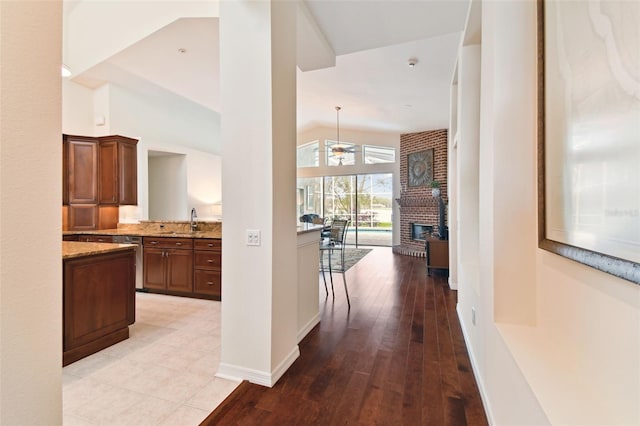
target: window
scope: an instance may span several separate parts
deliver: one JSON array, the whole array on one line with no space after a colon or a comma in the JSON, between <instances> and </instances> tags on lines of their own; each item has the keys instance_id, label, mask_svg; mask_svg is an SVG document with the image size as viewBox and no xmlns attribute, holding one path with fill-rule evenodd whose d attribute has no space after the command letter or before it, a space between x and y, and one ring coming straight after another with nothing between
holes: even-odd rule
<instances>
[{"instance_id":1,"label":"window","mask_svg":"<svg viewBox=\"0 0 640 426\"><path fill-rule=\"evenodd\" d=\"M338 142L329 140L325 141L326 153L326 163L328 166L355 165L355 145L351 143Z\"/></svg>"},{"instance_id":2,"label":"window","mask_svg":"<svg viewBox=\"0 0 640 426\"><path fill-rule=\"evenodd\" d=\"M322 215L323 208L322 204L323 186L322 188L323 177L314 177L310 178L297 178L297 213L298 217L304 214L315 214Z\"/></svg>"},{"instance_id":3,"label":"window","mask_svg":"<svg viewBox=\"0 0 640 426\"><path fill-rule=\"evenodd\" d=\"M319 167L319 141L314 141L297 147L297 167Z\"/></svg>"},{"instance_id":4,"label":"window","mask_svg":"<svg viewBox=\"0 0 640 426\"><path fill-rule=\"evenodd\" d=\"M394 163L395 161L395 148L376 146L367 145L363 145L363 164L371 164Z\"/></svg>"}]
</instances>

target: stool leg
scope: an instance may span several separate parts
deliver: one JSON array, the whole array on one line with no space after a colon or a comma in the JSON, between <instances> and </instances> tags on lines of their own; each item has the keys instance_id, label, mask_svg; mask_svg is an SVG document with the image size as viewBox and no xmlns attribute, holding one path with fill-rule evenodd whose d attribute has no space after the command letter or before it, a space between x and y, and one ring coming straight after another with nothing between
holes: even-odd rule
<instances>
[{"instance_id":1,"label":"stool leg","mask_svg":"<svg viewBox=\"0 0 640 426\"><path fill-rule=\"evenodd\" d=\"M348 308L350 311L350 300L347 286L345 273L344 270L344 266L342 272L344 287L348 304Z\"/></svg>"},{"instance_id":2,"label":"stool leg","mask_svg":"<svg viewBox=\"0 0 640 426\"><path fill-rule=\"evenodd\" d=\"M332 290L333 300L335 300L335 292L333 283L332 272L331 260L332 250L329 250L328 255L329 271L330 275L330 279Z\"/></svg>"},{"instance_id":3,"label":"stool leg","mask_svg":"<svg viewBox=\"0 0 640 426\"><path fill-rule=\"evenodd\" d=\"M320 254L320 267L322 274L324 285L325 287L326 297L328 297L328 291L325 273L323 261L324 255L323 251L321 249Z\"/></svg>"}]
</instances>

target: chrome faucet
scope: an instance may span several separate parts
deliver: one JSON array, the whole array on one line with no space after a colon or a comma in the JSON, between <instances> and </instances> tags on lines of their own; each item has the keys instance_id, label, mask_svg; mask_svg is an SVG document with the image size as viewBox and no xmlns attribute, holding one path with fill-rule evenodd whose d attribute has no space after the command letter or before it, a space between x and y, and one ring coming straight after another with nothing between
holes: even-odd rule
<instances>
[{"instance_id":1,"label":"chrome faucet","mask_svg":"<svg viewBox=\"0 0 640 426\"><path fill-rule=\"evenodd\" d=\"M195 232L197 229L197 216L196 209L194 208L191 209L190 222L190 228L191 232Z\"/></svg>"}]
</instances>

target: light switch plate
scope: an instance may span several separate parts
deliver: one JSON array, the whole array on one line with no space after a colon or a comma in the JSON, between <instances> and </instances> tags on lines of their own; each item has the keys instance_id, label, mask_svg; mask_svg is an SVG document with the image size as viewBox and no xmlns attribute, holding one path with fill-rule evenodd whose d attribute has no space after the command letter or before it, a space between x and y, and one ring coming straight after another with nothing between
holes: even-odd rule
<instances>
[{"instance_id":1,"label":"light switch plate","mask_svg":"<svg viewBox=\"0 0 640 426\"><path fill-rule=\"evenodd\" d=\"M249 246L260 246L261 243L260 230L251 229L247 229L246 234L246 245Z\"/></svg>"}]
</instances>

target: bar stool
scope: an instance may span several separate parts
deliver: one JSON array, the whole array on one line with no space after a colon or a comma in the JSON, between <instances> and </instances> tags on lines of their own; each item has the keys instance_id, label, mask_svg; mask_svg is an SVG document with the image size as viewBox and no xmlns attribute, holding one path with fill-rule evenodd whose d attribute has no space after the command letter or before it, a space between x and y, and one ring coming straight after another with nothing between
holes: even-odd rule
<instances>
[{"instance_id":1,"label":"bar stool","mask_svg":"<svg viewBox=\"0 0 640 426\"><path fill-rule=\"evenodd\" d=\"M322 273L326 294L328 298L328 291L325 273L328 269L329 273L333 297L335 301L335 294L332 275L333 271L342 273L344 286L349 310L350 308L350 302L346 280L345 271L346 273L344 259L346 236L350 220L333 220L330 229L330 235L321 237L320 244L320 269ZM332 264L332 259L337 252L340 263ZM324 262L325 252L328 259L328 267L325 267Z\"/></svg>"}]
</instances>

